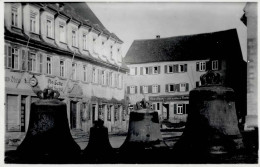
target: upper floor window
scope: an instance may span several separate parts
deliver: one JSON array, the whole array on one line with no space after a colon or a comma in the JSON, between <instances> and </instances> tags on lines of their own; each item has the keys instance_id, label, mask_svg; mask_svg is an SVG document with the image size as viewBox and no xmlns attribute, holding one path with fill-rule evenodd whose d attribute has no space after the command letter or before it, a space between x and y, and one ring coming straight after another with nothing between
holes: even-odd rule
<instances>
[{"instance_id":1,"label":"upper floor window","mask_svg":"<svg viewBox=\"0 0 260 167\"><path fill-rule=\"evenodd\" d=\"M205 71L206 69L206 62L197 62L196 67L197 71Z\"/></svg>"},{"instance_id":2,"label":"upper floor window","mask_svg":"<svg viewBox=\"0 0 260 167\"><path fill-rule=\"evenodd\" d=\"M96 69L94 67L92 70L92 82L95 83L96 83Z\"/></svg>"},{"instance_id":3,"label":"upper floor window","mask_svg":"<svg viewBox=\"0 0 260 167\"><path fill-rule=\"evenodd\" d=\"M180 86L180 92L186 91L186 83L181 83Z\"/></svg>"},{"instance_id":4,"label":"upper floor window","mask_svg":"<svg viewBox=\"0 0 260 167\"><path fill-rule=\"evenodd\" d=\"M8 55L8 67L12 68L13 69L19 69L19 58L18 49L16 48L12 48L11 50L11 54Z\"/></svg>"},{"instance_id":5,"label":"upper floor window","mask_svg":"<svg viewBox=\"0 0 260 167\"><path fill-rule=\"evenodd\" d=\"M28 70L32 72L36 72L36 54L34 53L30 53L28 57Z\"/></svg>"},{"instance_id":6,"label":"upper floor window","mask_svg":"<svg viewBox=\"0 0 260 167\"><path fill-rule=\"evenodd\" d=\"M37 68L37 72L42 73L43 71L43 56L41 53L37 55L37 66L36 64Z\"/></svg>"},{"instance_id":7,"label":"upper floor window","mask_svg":"<svg viewBox=\"0 0 260 167\"><path fill-rule=\"evenodd\" d=\"M187 64L176 64L174 65L165 65L165 73L176 73L183 72L187 72Z\"/></svg>"},{"instance_id":8,"label":"upper floor window","mask_svg":"<svg viewBox=\"0 0 260 167\"><path fill-rule=\"evenodd\" d=\"M110 48L110 56L112 60L113 58L113 45L111 45Z\"/></svg>"},{"instance_id":9,"label":"upper floor window","mask_svg":"<svg viewBox=\"0 0 260 167\"><path fill-rule=\"evenodd\" d=\"M76 46L74 47L78 46L76 45L77 41L76 31L74 30L72 30L72 46Z\"/></svg>"},{"instance_id":10,"label":"upper floor window","mask_svg":"<svg viewBox=\"0 0 260 167\"><path fill-rule=\"evenodd\" d=\"M148 93L148 86L143 86L143 93Z\"/></svg>"},{"instance_id":11,"label":"upper floor window","mask_svg":"<svg viewBox=\"0 0 260 167\"><path fill-rule=\"evenodd\" d=\"M50 60L52 60L50 56L47 56L47 74L50 74L51 76L52 72L52 61Z\"/></svg>"},{"instance_id":12,"label":"upper floor window","mask_svg":"<svg viewBox=\"0 0 260 167\"><path fill-rule=\"evenodd\" d=\"M185 70L185 65L184 64L180 64L179 67L179 72L186 72L187 70L186 68ZM186 67L187 69L187 66Z\"/></svg>"},{"instance_id":13,"label":"upper floor window","mask_svg":"<svg viewBox=\"0 0 260 167\"><path fill-rule=\"evenodd\" d=\"M18 27L18 10L16 6L12 6L12 26Z\"/></svg>"},{"instance_id":14,"label":"upper floor window","mask_svg":"<svg viewBox=\"0 0 260 167\"><path fill-rule=\"evenodd\" d=\"M21 60L22 58L22 63L21 64L22 70L26 70L27 60L26 55L26 51L24 50L22 50L22 56Z\"/></svg>"},{"instance_id":15,"label":"upper floor window","mask_svg":"<svg viewBox=\"0 0 260 167\"><path fill-rule=\"evenodd\" d=\"M102 85L105 85L105 80L106 82L105 75L105 71L103 70L101 71L102 81Z\"/></svg>"},{"instance_id":16,"label":"upper floor window","mask_svg":"<svg viewBox=\"0 0 260 167\"><path fill-rule=\"evenodd\" d=\"M160 72L160 66L154 66L153 69L153 74L159 74Z\"/></svg>"},{"instance_id":17,"label":"upper floor window","mask_svg":"<svg viewBox=\"0 0 260 167\"><path fill-rule=\"evenodd\" d=\"M112 86L112 77L113 73L111 72L109 72L109 85Z\"/></svg>"},{"instance_id":18,"label":"upper floor window","mask_svg":"<svg viewBox=\"0 0 260 167\"><path fill-rule=\"evenodd\" d=\"M65 64L64 60L60 60L60 75L61 77L65 77Z\"/></svg>"},{"instance_id":19,"label":"upper floor window","mask_svg":"<svg viewBox=\"0 0 260 167\"><path fill-rule=\"evenodd\" d=\"M152 85L152 93L158 93L158 85Z\"/></svg>"},{"instance_id":20,"label":"upper floor window","mask_svg":"<svg viewBox=\"0 0 260 167\"><path fill-rule=\"evenodd\" d=\"M47 19L46 27L47 26L46 30L47 32L46 31L47 37L51 37L52 38L53 37L52 32L53 34L53 27L52 20L51 19Z\"/></svg>"},{"instance_id":21,"label":"upper floor window","mask_svg":"<svg viewBox=\"0 0 260 167\"><path fill-rule=\"evenodd\" d=\"M171 65L166 66L168 67L168 73L173 73L173 66Z\"/></svg>"},{"instance_id":22,"label":"upper floor window","mask_svg":"<svg viewBox=\"0 0 260 167\"><path fill-rule=\"evenodd\" d=\"M212 60L212 70L218 70L218 60L214 60L213 62Z\"/></svg>"},{"instance_id":23,"label":"upper floor window","mask_svg":"<svg viewBox=\"0 0 260 167\"><path fill-rule=\"evenodd\" d=\"M144 75L148 75L149 73L149 67L145 67L142 69L144 69L143 73Z\"/></svg>"},{"instance_id":24,"label":"upper floor window","mask_svg":"<svg viewBox=\"0 0 260 167\"><path fill-rule=\"evenodd\" d=\"M123 80L122 75L118 74L119 75L118 78L119 82L118 80L119 84L118 87L121 88L122 88L122 81L123 83L122 78Z\"/></svg>"},{"instance_id":25,"label":"upper floor window","mask_svg":"<svg viewBox=\"0 0 260 167\"><path fill-rule=\"evenodd\" d=\"M83 37L83 49L86 50L87 50L87 35L84 34Z\"/></svg>"},{"instance_id":26,"label":"upper floor window","mask_svg":"<svg viewBox=\"0 0 260 167\"><path fill-rule=\"evenodd\" d=\"M85 65L83 65L83 81L85 81L86 83L87 79L87 66Z\"/></svg>"},{"instance_id":27,"label":"upper floor window","mask_svg":"<svg viewBox=\"0 0 260 167\"><path fill-rule=\"evenodd\" d=\"M64 42L65 44L65 38L66 40L65 36L66 37L65 29L65 25L60 24L59 27L59 34L60 42Z\"/></svg>"},{"instance_id":28,"label":"upper floor window","mask_svg":"<svg viewBox=\"0 0 260 167\"><path fill-rule=\"evenodd\" d=\"M35 12L31 11L30 16L30 31L34 33L36 33L36 16L37 14Z\"/></svg>"},{"instance_id":29,"label":"upper floor window","mask_svg":"<svg viewBox=\"0 0 260 167\"><path fill-rule=\"evenodd\" d=\"M72 63L72 74L71 78L72 80L76 80L77 70L76 72L77 66L77 64L76 63Z\"/></svg>"},{"instance_id":30,"label":"upper floor window","mask_svg":"<svg viewBox=\"0 0 260 167\"><path fill-rule=\"evenodd\" d=\"M169 84L168 87L169 92L174 92L175 90L175 85L173 84Z\"/></svg>"},{"instance_id":31,"label":"upper floor window","mask_svg":"<svg viewBox=\"0 0 260 167\"><path fill-rule=\"evenodd\" d=\"M130 94L135 94L136 92L136 86L130 86Z\"/></svg>"},{"instance_id":32,"label":"upper floor window","mask_svg":"<svg viewBox=\"0 0 260 167\"><path fill-rule=\"evenodd\" d=\"M130 75L135 75L136 73L136 68L134 67L130 67Z\"/></svg>"}]
</instances>

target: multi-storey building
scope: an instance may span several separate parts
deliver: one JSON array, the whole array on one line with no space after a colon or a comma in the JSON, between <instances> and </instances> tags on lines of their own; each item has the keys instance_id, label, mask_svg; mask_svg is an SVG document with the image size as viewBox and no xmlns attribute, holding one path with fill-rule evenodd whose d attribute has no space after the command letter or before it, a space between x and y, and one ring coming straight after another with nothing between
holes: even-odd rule
<instances>
[{"instance_id":1,"label":"multi-storey building","mask_svg":"<svg viewBox=\"0 0 260 167\"><path fill-rule=\"evenodd\" d=\"M189 95L189 91L200 85L200 76L208 70L213 70L217 71L221 74L222 80L224 85L231 87L236 91L237 95L236 101L239 118L244 118L246 110L246 64L243 59L237 34L235 29L225 31L201 34L174 37L164 38L157 37L156 39L136 40L133 42L124 59L130 70L126 82L128 99L132 105L143 98L152 102L154 109L158 112L162 119L166 119L176 123L186 121L188 111ZM191 108L188 112L192 112Z\"/></svg>"},{"instance_id":2,"label":"multi-storey building","mask_svg":"<svg viewBox=\"0 0 260 167\"><path fill-rule=\"evenodd\" d=\"M64 101L67 105L67 112L69 123L71 129L81 129L85 131L89 130L95 120L99 118L103 119L110 132L118 127L124 127L125 123L124 100L124 85L125 75L128 69L123 63L121 49L123 42L115 34L111 33L106 29L87 5L86 3L5 3L4 27L5 49L5 98L6 117L5 121L7 138L18 137L24 134L28 127L30 111L30 104L38 99L35 92L39 89L51 88L60 92L60 100Z\"/></svg>"}]
</instances>

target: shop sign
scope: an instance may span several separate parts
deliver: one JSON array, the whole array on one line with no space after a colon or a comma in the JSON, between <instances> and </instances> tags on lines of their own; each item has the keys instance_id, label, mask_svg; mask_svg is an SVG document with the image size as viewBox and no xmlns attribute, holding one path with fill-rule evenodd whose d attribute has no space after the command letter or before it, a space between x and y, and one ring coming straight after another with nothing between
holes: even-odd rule
<instances>
[{"instance_id":1,"label":"shop sign","mask_svg":"<svg viewBox=\"0 0 260 167\"><path fill-rule=\"evenodd\" d=\"M151 96L149 97L149 101L164 101L162 102L169 101L184 100L189 100L189 95L177 95L173 96Z\"/></svg>"},{"instance_id":2,"label":"shop sign","mask_svg":"<svg viewBox=\"0 0 260 167\"><path fill-rule=\"evenodd\" d=\"M12 75L10 76L6 76L5 78L5 82L18 83L20 83L21 79L16 77Z\"/></svg>"},{"instance_id":3,"label":"shop sign","mask_svg":"<svg viewBox=\"0 0 260 167\"><path fill-rule=\"evenodd\" d=\"M58 79L56 79L48 78L47 83L47 88L51 88L51 89L59 91L60 93L63 92L64 92L65 86L65 82L61 81Z\"/></svg>"}]
</instances>

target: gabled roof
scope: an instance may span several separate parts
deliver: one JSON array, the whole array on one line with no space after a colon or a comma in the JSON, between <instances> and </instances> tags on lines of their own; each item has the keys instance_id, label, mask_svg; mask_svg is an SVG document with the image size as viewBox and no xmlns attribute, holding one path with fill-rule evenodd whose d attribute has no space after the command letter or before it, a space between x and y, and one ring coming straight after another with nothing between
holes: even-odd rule
<instances>
[{"instance_id":1,"label":"gabled roof","mask_svg":"<svg viewBox=\"0 0 260 167\"><path fill-rule=\"evenodd\" d=\"M123 61L128 64L137 64L154 62L175 61L203 60L205 59L225 57L230 58L235 55L237 59L242 59L242 54L240 46L236 29L230 29L230 30L201 34L180 36L174 37L154 39L140 40L135 40L132 44L127 53Z\"/></svg>"}]
</instances>

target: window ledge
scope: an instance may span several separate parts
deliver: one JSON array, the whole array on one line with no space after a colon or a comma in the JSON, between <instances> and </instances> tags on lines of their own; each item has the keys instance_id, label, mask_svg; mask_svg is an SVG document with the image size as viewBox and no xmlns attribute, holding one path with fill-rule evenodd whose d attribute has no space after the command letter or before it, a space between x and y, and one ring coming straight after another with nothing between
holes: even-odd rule
<instances>
[{"instance_id":1,"label":"window ledge","mask_svg":"<svg viewBox=\"0 0 260 167\"><path fill-rule=\"evenodd\" d=\"M51 39L49 40L54 40L54 37L51 37L47 36L46 38Z\"/></svg>"},{"instance_id":2,"label":"window ledge","mask_svg":"<svg viewBox=\"0 0 260 167\"><path fill-rule=\"evenodd\" d=\"M62 80L66 80L67 78L59 76L57 76L58 78Z\"/></svg>"},{"instance_id":3,"label":"window ledge","mask_svg":"<svg viewBox=\"0 0 260 167\"><path fill-rule=\"evenodd\" d=\"M90 84L86 81L81 81L81 83L86 84Z\"/></svg>"},{"instance_id":4,"label":"window ledge","mask_svg":"<svg viewBox=\"0 0 260 167\"><path fill-rule=\"evenodd\" d=\"M72 46L72 48L78 49L78 47L76 46Z\"/></svg>"},{"instance_id":5,"label":"window ledge","mask_svg":"<svg viewBox=\"0 0 260 167\"><path fill-rule=\"evenodd\" d=\"M58 41L62 44L67 45L67 43L62 41Z\"/></svg>"},{"instance_id":6,"label":"window ledge","mask_svg":"<svg viewBox=\"0 0 260 167\"><path fill-rule=\"evenodd\" d=\"M45 74L46 76L51 78L55 78L55 76L51 74Z\"/></svg>"},{"instance_id":7,"label":"window ledge","mask_svg":"<svg viewBox=\"0 0 260 167\"><path fill-rule=\"evenodd\" d=\"M83 48L83 51L87 52L88 50Z\"/></svg>"},{"instance_id":8,"label":"window ledge","mask_svg":"<svg viewBox=\"0 0 260 167\"><path fill-rule=\"evenodd\" d=\"M17 69L7 68L10 69L11 72L21 72L22 73L24 71Z\"/></svg>"},{"instance_id":9,"label":"window ledge","mask_svg":"<svg viewBox=\"0 0 260 167\"><path fill-rule=\"evenodd\" d=\"M28 71L29 74L36 75L38 76L42 74L37 72Z\"/></svg>"}]
</instances>

